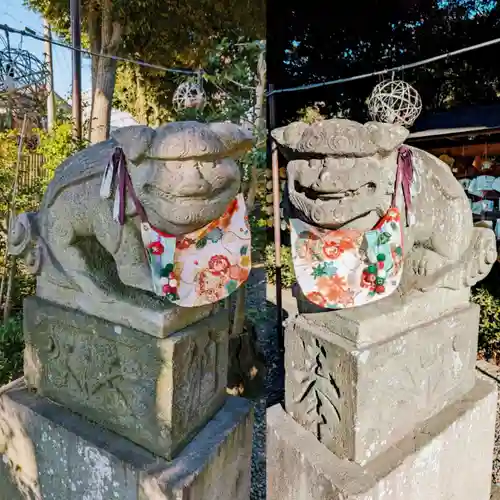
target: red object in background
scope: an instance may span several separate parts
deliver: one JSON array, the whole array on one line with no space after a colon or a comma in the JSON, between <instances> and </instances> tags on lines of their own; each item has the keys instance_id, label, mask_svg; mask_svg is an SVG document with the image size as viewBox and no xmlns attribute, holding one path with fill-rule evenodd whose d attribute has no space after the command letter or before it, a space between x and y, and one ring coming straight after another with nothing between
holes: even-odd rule
<instances>
[{"instance_id":1,"label":"red object in background","mask_svg":"<svg viewBox=\"0 0 500 500\"><path fill-rule=\"evenodd\" d=\"M479 171L482 163L482 159L480 156L476 156L474 159L472 164L475 169Z\"/></svg>"}]
</instances>

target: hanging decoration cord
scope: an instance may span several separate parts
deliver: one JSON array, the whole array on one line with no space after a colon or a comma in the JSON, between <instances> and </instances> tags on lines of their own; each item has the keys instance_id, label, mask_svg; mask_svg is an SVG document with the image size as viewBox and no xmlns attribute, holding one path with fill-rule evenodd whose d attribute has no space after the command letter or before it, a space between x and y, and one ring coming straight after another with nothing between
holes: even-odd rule
<instances>
[{"instance_id":1,"label":"hanging decoration cord","mask_svg":"<svg viewBox=\"0 0 500 500\"><path fill-rule=\"evenodd\" d=\"M151 64L143 61L130 59L117 56L113 56L104 54L99 54L83 49L78 49L68 44L51 39L50 43L54 45L69 49L69 50L78 51L86 55L91 56L102 57L118 61L131 63L148 68L155 69L161 71L180 74L191 75L195 75L202 88L203 85L204 75L208 75L206 71L202 69L193 70L176 68L168 68L163 66ZM8 34L13 33L43 41L47 41L45 37L37 34L32 30L27 28L24 30L18 30L7 25L0 24L0 30L4 31L8 41ZM227 80L241 88L256 91L253 87L246 86L226 77ZM214 82L212 82L219 90L234 101L237 102L232 95ZM243 118L243 121L250 123L250 121ZM241 45L251 45L249 44L238 44Z\"/></svg>"},{"instance_id":2,"label":"hanging decoration cord","mask_svg":"<svg viewBox=\"0 0 500 500\"><path fill-rule=\"evenodd\" d=\"M78 49L68 44L54 40L50 41L54 45L69 49L70 50L77 51L88 56L92 56L101 57L118 61L131 63L148 68L171 73L195 75L199 74L200 70L193 70L173 68L169 68L162 66L148 63L143 61L130 59L117 56L97 53L84 49ZM28 37L42 41L46 41L45 37L38 35L31 31L23 30L19 30L0 23L0 30L3 30L7 33L12 33L19 34L22 36Z\"/></svg>"},{"instance_id":3,"label":"hanging decoration cord","mask_svg":"<svg viewBox=\"0 0 500 500\"><path fill-rule=\"evenodd\" d=\"M310 84L294 87L278 89L268 92L268 95L289 92L293 92L305 90L350 82L390 73L399 72L409 69L429 64L440 60L449 58L464 53L494 45L500 43L500 38L496 38L482 43L470 46L447 53L439 55L423 60L395 67L350 77L329 81Z\"/></svg>"}]
</instances>

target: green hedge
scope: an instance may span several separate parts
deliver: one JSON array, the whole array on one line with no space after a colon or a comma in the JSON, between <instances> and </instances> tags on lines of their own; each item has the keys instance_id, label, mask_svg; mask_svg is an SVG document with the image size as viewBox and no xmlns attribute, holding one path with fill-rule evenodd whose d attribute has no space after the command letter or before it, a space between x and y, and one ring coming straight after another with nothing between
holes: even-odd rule
<instances>
[{"instance_id":1,"label":"green hedge","mask_svg":"<svg viewBox=\"0 0 500 500\"><path fill-rule=\"evenodd\" d=\"M485 280L472 289L472 301L481 307L479 329L478 352L486 358L497 358L500 353L500 264L497 262L490 273Z\"/></svg>"},{"instance_id":2,"label":"green hedge","mask_svg":"<svg viewBox=\"0 0 500 500\"><path fill-rule=\"evenodd\" d=\"M22 320L20 316L11 318L6 324L0 324L0 386L8 383L22 375L23 369L23 352L24 346L22 330Z\"/></svg>"},{"instance_id":3,"label":"green hedge","mask_svg":"<svg viewBox=\"0 0 500 500\"><path fill-rule=\"evenodd\" d=\"M480 316L479 332L478 351L483 353L489 358L494 352L500 348L500 298L498 294L494 295L486 287L480 286L473 291L472 300L481 307Z\"/></svg>"}]
</instances>

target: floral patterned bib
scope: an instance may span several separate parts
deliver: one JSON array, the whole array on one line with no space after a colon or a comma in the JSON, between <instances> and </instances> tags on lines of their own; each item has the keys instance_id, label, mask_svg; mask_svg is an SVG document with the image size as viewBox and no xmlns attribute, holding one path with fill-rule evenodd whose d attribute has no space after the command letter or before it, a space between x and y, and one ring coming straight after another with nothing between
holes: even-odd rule
<instances>
[{"instance_id":1,"label":"floral patterned bib","mask_svg":"<svg viewBox=\"0 0 500 500\"><path fill-rule=\"evenodd\" d=\"M411 225L413 220L411 188L414 176L414 171L411 150L405 146L400 146L398 153L395 184L390 208L373 229L366 232L348 229L332 230L317 228L297 219L290 219L292 257L297 281L307 299L322 308L339 309L364 305L386 297L396 290L401 280L403 269L403 239L401 217L395 200L400 189L403 195L406 214L406 223Z\"/></svg>"},{"instance_id":2,"label":"floral patterned bib","mask_svg":"<svg viewBox=\"0 0 500 500\"><path fill-rule=\"evenodd\" d=\"M141 225L141 233L152 274L154 290L157 295L166 296L171 302L182 307L194 307L217 302L227 297L243 284L248 278L251 267L251 240L245 203L241 194L231 203L222 217L203 228L178 238L155 229L147 222Z\"/></svg>"},{"instance_id":3,"label":"floral patterned bib","mask_svg":"<svg viewBox=\"0 0 500 500\"><path fill-rule=\"evenodd\" d=\"M101 185L100 196L104 198L111 198L113 186L116 185L113 216L122 227L126 218L126 200L128 196L133 200L137 214L141 220L141 234L146 256L150 267L154 292L181 307L197 307L217 302L227 297L243 284L248 278L251 267L251 236L244 197L240 194L231 202L222 216L201 229L179 237L165 233L153 227L149 222L143 207L136 195L126 164L125 156L121 148L116 148L111 160L104 173Z\"/></svg>"},{"instance_id":4,"label":"floral patterned bib","mask_svg":"<svg viewBox=\"0 0 500 500\"><path fill-rule=\"evenodd\" d=\"M398 287L402 273L402 231L399 211L392 207L372 230L365 232L347 229L341 230L332 230L316 228L298 219L290 219L293 264L298 284L309 301L323 308L338 309L358 306L373 302L389 295Z\"/></svg>"}]
</instances>

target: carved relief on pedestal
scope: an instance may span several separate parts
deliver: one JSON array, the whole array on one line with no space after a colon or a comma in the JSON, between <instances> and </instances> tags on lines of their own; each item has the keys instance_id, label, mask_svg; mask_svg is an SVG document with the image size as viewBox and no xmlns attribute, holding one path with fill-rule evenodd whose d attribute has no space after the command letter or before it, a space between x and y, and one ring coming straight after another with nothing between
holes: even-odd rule
<instances>
[{"instance_id":1,"label":"carved relief on pedestal","mask_svg":"<svg viewBox=\"0 0 500 500\"><path fill-rule=\"evenodd\" d=\"M120 327L86 315L62 308L36 298L27 299L25 310L25 334L27 347L25 355L25 374L28 385L40 393L167 458L220 408L225 398L228 358L228 316L224 313L220 313L165 339L158 339L133 330Z\"/></svg>"},{"instance_id":2,"label":"carved relief on pedestal","mask_svg":"<svg viewBox=\"0 0 500 500\"><path fill-rule=\"evenodd\" d=\"M192 427L192 422L199 418L200 413L205 413L218 393L225 384L227 369L221 372L221 367L227 364L227 350L220 351L220 333L209 329L204 335L188 339L179 356L179 372L174 374L174 377L183 378L186 382L179 385L175 391L173 405L178 411L173 416L176 430L179 434L188 433Z\"/></svg>"},{"instance_id":3,"label":"carved relief on pedestal","mask_svg":"<svg viewBox=\"0 0 500 500\"><path fill-rule=\"evenodd\" d=\"M341 394L332 374L325 370L326 358L326 351L318 339L314 339L313 344L307 344L301 339L304 352L304 369L293 369L291 374L297 383L301 385L301 391L293 402L305 405L305 413L309 420L307 427L314 432L317 438L321 441L331 434L328 429L333 429L341 419L338 408Z\"/></svg>"},{"instance_id":4,"label":"carved relief on pedestal","mask_svg":"<svg viewBox=\"0 0 500 500\"><path fill-rule=\"evenodd\" d=\"M49 368L46 375L55 388L80 392L90 405L97 405L105 411L113 411L118 419L122 416L141 418L140 408L135 407L132 400L133 396L129 393L130 385L136 385L145 375L145 367L131 360L127 362L121 358L117 344L99 338L91 343L80 338L74 332L70 332L66 329L67 336L63 338L53 335L47 337L46 361Z\"/></svg>"},{"instance_id":5,"label":"carved relief on pedestal","mask_svg":"<svg viewBox=\"0 0 500 500\"><path fill-rule=\"evenodd\" d=\"M317 439L338 456L362 464L378 455L399 439L403 438L416 423L433 415L445 405L470 390L474 382L474 364L476 352L478 311L477 306L469 305L452 311L438 319L407 331L382 343L375 343L359 348L339 335L331 333L313 322L315 315L308 319L297 317L286 326L286 409L294 419L313 433Z\"/></svg>"},{"instance_id":6,"label":"carved relief on pedestal","mask_svg":"<svg viewBox=\"0 0 500 500\"><path fill-rule=\"evenodd\" d=\"M344 425L344 419L348 419L352 402L346 399L345 385L349 380L350 369L343 358L335 352L335 346L305 332L295 330L287 347L287 369L288 377L286 383L286 409L290 414L329 448L341 448L347 445L346 436L342 429Z\"/></svg>"}]
</instances>

